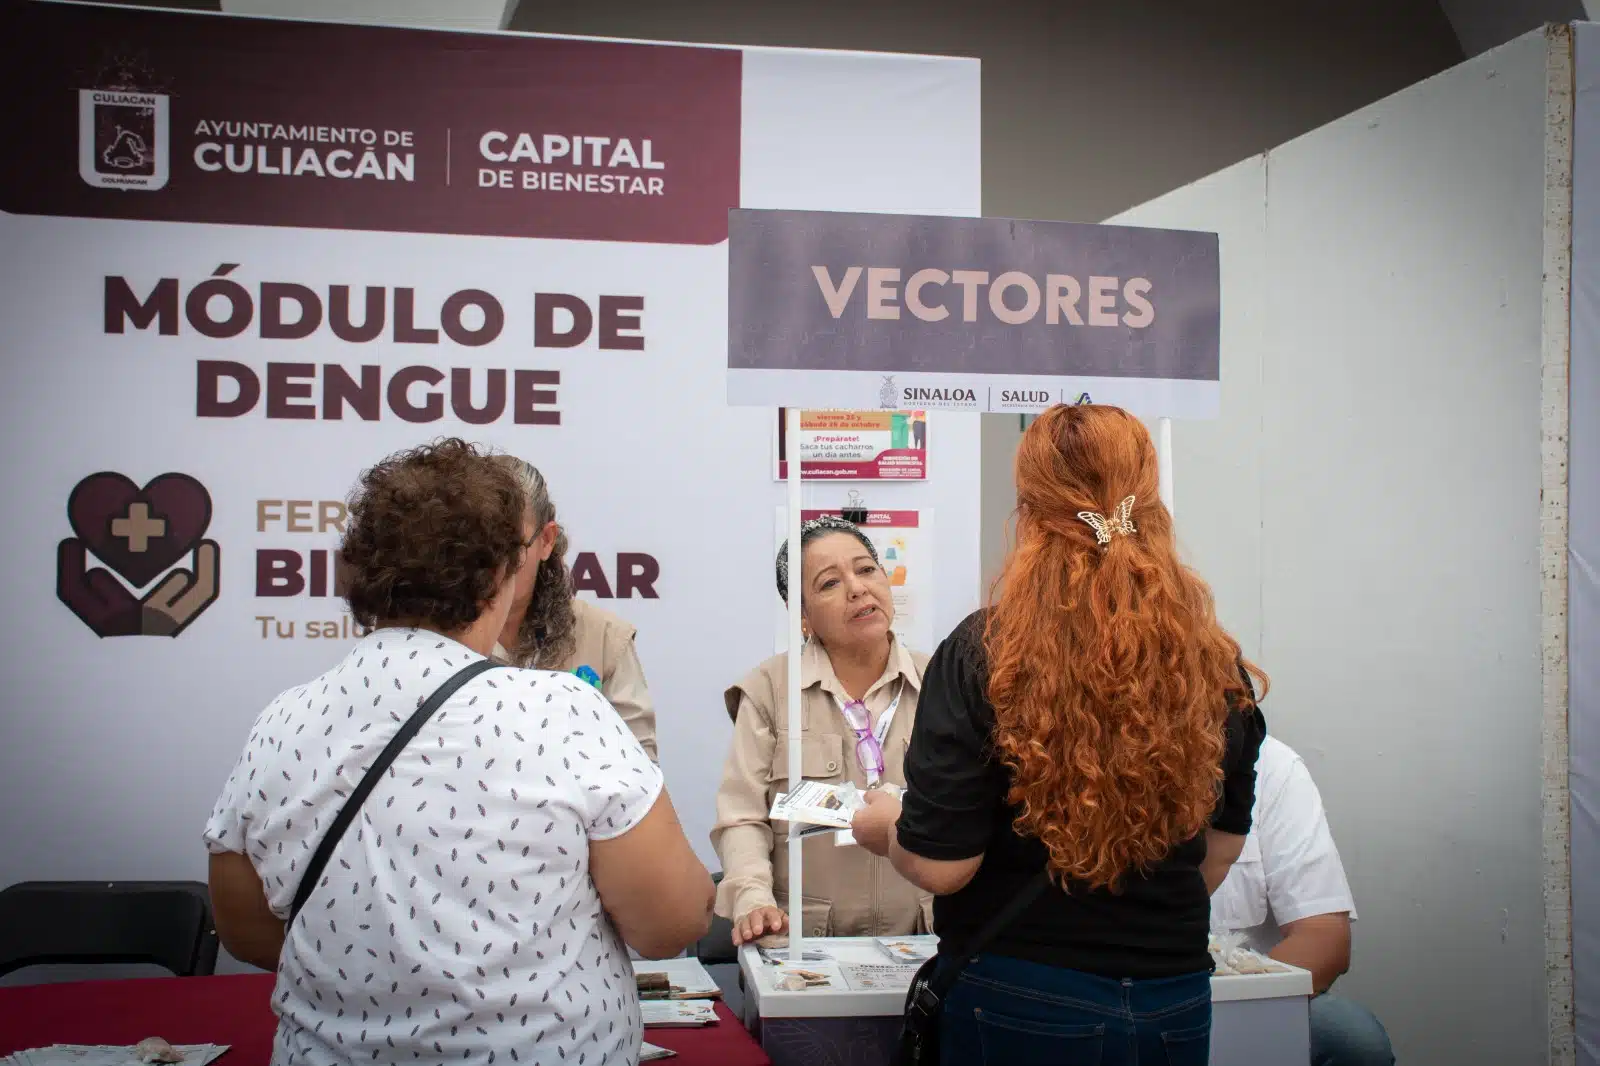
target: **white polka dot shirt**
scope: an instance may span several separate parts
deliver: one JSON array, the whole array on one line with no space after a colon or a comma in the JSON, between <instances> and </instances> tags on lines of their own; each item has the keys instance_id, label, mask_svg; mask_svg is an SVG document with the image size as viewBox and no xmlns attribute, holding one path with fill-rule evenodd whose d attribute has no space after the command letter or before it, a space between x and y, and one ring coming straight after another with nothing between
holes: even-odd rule
<instances>
[{"instance_id":1,"label":"white polka dot shirt","mask_svg":"<svg viewBox=\"0 0 1600 1066\"><path fill-rule=\"evenodd\" d=\"M279 1020L273 1066L379 1062L564 1064L571 1066L611 1066L638 1061L642 1030L629 955L603 912L588 870L588 842L622 835L647 814L661 790L663 777L602 695L572 675L495 668L458 689L402 752L352 822L286 940L273 997ZM302 870L343 801L403 722L451 674L482 657L445 637L419 630L383 629L364 637L334 670L275 699L258 718L204 832L209 849L244 853L261 876L271 910L287 919Z\"/></svg>"}]
</instances>

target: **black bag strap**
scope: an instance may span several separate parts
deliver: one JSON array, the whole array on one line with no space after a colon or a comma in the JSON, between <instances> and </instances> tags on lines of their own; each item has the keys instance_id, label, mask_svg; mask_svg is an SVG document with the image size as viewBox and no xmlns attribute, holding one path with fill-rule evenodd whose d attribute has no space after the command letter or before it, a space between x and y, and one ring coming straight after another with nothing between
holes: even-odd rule
<instances>
[{"instance_id":1,"label":"black bag strap","mask_svg":"<svg viewBox=\"0 0 1600 1066\"><path fill-rule=\"evenodd\" d=\"M1001 934L1020 917L1025 910L1038 898L1050 883L1048 864L981 927L959 955L953 955L947 964L937 969L928 984L927 989L941 1003L956 983L967 961L981 953Z\"/></svg>"},{"instance_id":2,"label":"black bag strap","mask_svg":"<svg viewBox=\"0 0 1600 1066\"><path fill-rule=\"evenodd\" d=\"M289 921L291 925L315 889L332 854L365 801L399 754L448 699L468 681L486 671L503 665L491 659L483 659L470 664L455 673L436 689L400 728L373 762L345 802L316 849L301 878L292 903Z\"/></svg>"}]
</instances>

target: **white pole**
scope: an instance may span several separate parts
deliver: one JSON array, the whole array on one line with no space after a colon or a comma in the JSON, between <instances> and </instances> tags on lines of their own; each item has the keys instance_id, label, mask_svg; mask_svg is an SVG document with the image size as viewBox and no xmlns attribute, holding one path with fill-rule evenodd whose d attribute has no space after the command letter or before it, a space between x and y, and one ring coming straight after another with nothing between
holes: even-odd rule
<instances>
[{"instance_id":1,"label":"white pole","mask_svg":"<svg viewBox=\"0 0 1600 1066\"><path fill-rule=\"evenodd\" d=\"M1172 435L1172 423L1170 418L1163 417L1158 420L1158 459L1159 495L1169 512L1175 514Z\"/></svg>"},{"instance_id":2,"label":"white pole","mask_svg":"<svg viewBox=\"0 0 1600 1066\"><path fill-rule=\"evenodd\" d=\"M799 786L802 778L801 687L801 655L802 651L801 598L803 565L800 541L801 521L801 501L800 410L792 407L787 410L785 454L787 458L787 510L788 602L787 679L788 739L787 768L788 786L791 792ZM803 963L802 841L790 823L788 847L788 905L790 959L796 965Z\"/></svg>"}]
</instances>

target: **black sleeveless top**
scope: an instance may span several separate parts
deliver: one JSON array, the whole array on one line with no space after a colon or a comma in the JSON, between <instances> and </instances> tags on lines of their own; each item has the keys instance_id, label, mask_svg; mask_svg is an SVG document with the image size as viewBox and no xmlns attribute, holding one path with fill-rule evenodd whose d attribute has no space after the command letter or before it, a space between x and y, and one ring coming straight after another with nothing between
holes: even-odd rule
<instances>
[{"instance_id":1,"label":"black sleeveless top","mask_svg":"<svg viewBox=\"0 0 1600 1066\"><path fill-rule=\"evenodd\" d=\"M907 789L897 830L898 845L912 854L935 860L956 860L983 855L981 868L961 891L934 900L934 924L943 944L964 944L1045 865L1046 850L1038 839L1019 837L1012 826L1018 811L1006 802L1011 776L991 750L994 711L986 696L982 611L970 616L940 645L927 666L905 766ZM1209 899L1199 867L1207 851L1203 834L1179 845L1146 872L1125 876L1118 894L1069 882L1066 892L1052 885L987 949L992 953L1112 978L1153 979L1209 971ZM1244 836L1251 828L1256 759L1266 728L1260 710L1253 706L1233 710L1227 718L1223 783L1210 826L1219 831Z\"/></svg>"}]
</instances>

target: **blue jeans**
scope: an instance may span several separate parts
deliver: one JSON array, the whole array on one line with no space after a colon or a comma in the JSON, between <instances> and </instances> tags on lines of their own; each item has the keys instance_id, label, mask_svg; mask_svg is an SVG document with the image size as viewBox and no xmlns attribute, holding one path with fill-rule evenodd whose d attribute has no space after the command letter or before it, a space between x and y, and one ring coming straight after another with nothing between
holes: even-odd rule
<instances>
[{"instance_id":1,"label":"blue jeans","mask_svg":"<svg viewBox=\"0 0 1600 1066\"><path fill-rule=\"evenodd\" d=\"M1208 1066L1211 1018L1210 974L1200 973L1159 980L1114 980L1001 956L985 955L968 964L946 1001L941 1028L941 1060L968 1066Z\"/></svg>"},{"instance_id":2,"label":"blue jeans","mask_svg":"<svg viewBox=\"0 0 1600 1066\"><path fill-rule=\"evenodd\" d=\"M1310 1000L1310 1041L1312 1066L1394 1066L1395 1058L1385 1029L1376 1017L1361 1004L1328 993Z\"/></svg>"}]
</instances>

